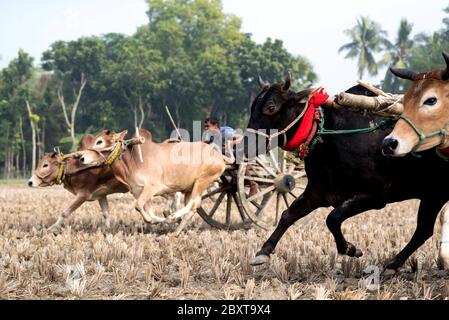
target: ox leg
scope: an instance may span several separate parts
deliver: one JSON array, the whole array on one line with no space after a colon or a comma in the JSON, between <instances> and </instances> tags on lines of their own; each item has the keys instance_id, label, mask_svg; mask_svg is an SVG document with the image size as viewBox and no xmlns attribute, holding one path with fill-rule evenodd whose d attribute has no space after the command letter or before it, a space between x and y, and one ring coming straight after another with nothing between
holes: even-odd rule
<instances>
[{"instance_id":1,"label":"ox leg","mask_svg":"<svg viewBox=\"0 0 449 320\"><path fill-rule=\"evenodd\" d=\"M440 253L439 255L445 269L449 269L449 205L446 205L442 212L440 217L442 234L441 235L441 242Z\"/></svg>"},{"instance_id":2,"label":"ox leg","mask_svg":"<svg viewBox=\"0 0 449 320\"><path fill-rule=\"evenodd\" d=\"M184 208L181 209L174 214L173 218L176 220L183 217L188 214L192 211L194 211L201 206L202 196L207 189L210 184L218 178L216 175L211 177L203 178L198 179L195 183L192 191L189 197L186 196L185 203L187 203Z\"/></svg>"},{"instance_id":3,"label":"ox leg","mask_svg":"<svg viewBox=\"0 0 449 320\"><path fill-rule=\"evenodd\" d=\"M176 192L174 196L174 210L175 212L182 208L182 206L181 201L182 203L182 198L183 194L180 192ZM187 203L190 201L190 196L192 195L189 195L188 200L185 196L184 198L184 202Z\"/></svg>"},{"instance_id":4,"label":"ox leg","mask_svg":"<svg viewBox=\"0 0 449 320\"><path fill-rule=\"evenodd\" d=\"M151 199L156 193L153 189L153 188L146 186L142 191L140 195L137 198L135 207L137 211L141 214L143 218L146 223L153 223L153 221L158 222L165 222L166 220L165 218L161 218L157 216L154 212L154 210L151 205Z\"/></svg>"},{"instance_id":5,"label":"ox leg","mask_svg":"<svg viewBox=\"0 0 449 320\"><path fill-rule=\"evenodd\" d=\"M439 212L446 202L446 200L438 199L423 199L421 202L418 213L417 227L411 240L401 252L387 265L386 269L396 271L403 266L409 257L430 238L433 236L435 223Z\"/></svg>"},{"instance_id":6,"label":"ox leg","mask_svg":"<svg viewBox=\"0 0 449 320\"><path fill-rule=\"evenodd\" d=\"M190 210L190 212L185 216L183 218L175 233L176 236L179 236L184 228L185 228L193 217L195 212L194 210ZM186 193L185 196L185 205L187 206L191 200L192 196L192 194L190 193Z\"/></svg>"},{"instance_id":7,"label":"ox leg","mask_svg":"<svg viewBox=\"0 0 449 320\"><path fill-rule=\"evenodd\" d=\"M363 255L362 251L358 249L352 244L347 241L344 237L341 230L341 224L348 219L366 211L374 209L380 210L386 206L386 202L381 197L374 195L364 195L358 195L351 199L346 201L340 206L331 212L326 221L328 227L335 239L335 240L339 254L346 255L350 257L355 257L359 258Z\"/></svg>"},{"instance_id":8,"label":"ox leg","mask_svg":"<svg viewBox=\"0 0 449 320\"><path fill-rule=\"evenodd\" d=\"M68 208L64 209L57 221L48 229L48 232L56 232L63 223L64 219L66 219L69 215L75 211L86 201L86 197L82 196L78 196L75 200Z\"/></svg>"},{"instance_id":9,"label":"ox leg","mask_svg":"<svg viewBox=\"0 0 449 320\"><path fill-rule=\"evenodd\" d=\"M249 263L254 266L257 266L265 264L269 262L270 256L275 249L278 243L287 230L295 223L299 220L305 217L318 208L329 206L324 199L313 196L317 192L310 192L310 189L307 189L304 194L295 201L292 204L286 211L284 211L277 227L271 236L264 244L261 250L257 253L255 258Z\"/></svg>"},{"instance_id":10,"label":"ox leg","mask_svg":"<svg viewBox=\"0 0 449 320\"><path fill-rule=\"evenodd\" d=\"M170 195L166 196L163 196L164 199L166 199L166 203L163 210L163 214L165 218L169 217L172 212L172 208L174 205L175 199Z\"/></svg>"},{"instance_id":11,"label":"ox leg","mask_svg":"<svg viewBox=\"0 0 449 320\"><path fill-rule=\"evenodd\" d=\"M105 227L108 229L110 228L109 209L109 205L108 202L107 197L105 197L98 200L99 202L102 213L104 220Z\"/></svg>"},{"instance_id":12,"label":"ox leg","mask_svg":"<svg viewBox=\"0 0 449 320\"><path fill-rule=\"evenodd\" d=\"M216 175L203 177L198 179L195 183L192 191L190 195L186 195L185 202L187 204L185 207L174 214L174 219L178 219L186 216L176 231L176 235L179 235L183 229L193 217L197 209L201 206L202 196L207 189L209 185L219 178L219 174Z\"/></svg>"}]
</instances>

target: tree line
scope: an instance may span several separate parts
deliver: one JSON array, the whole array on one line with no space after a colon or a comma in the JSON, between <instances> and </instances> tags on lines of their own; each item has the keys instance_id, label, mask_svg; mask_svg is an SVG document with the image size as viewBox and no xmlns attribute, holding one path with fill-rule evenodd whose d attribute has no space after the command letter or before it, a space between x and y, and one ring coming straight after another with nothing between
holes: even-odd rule
<instances>
[{"instance_id":1,"label":"tree line","mask_svg":"<svg viewBox=\"0 0 449 320\"><path fill-rule=\"evenodd\" d=\"M179 127L191 129L193 120L203 119L208 116L218 117L223 123L242 128L247 120L250 103L258 91L257 79L258 75L268 79L282 79L288 69L294 74L297 87L307 87L316 81L317 77L307 59L289 53L280 40L267 39L262 45L254 42L250 35L242 32L240 18L223 12L221 0L148 0L148 24L139 27L132 36L115 33L81 38L74 41L56 41L44 52L39 62L22 50L0 73L0 164L3 176L7 178L27 176L43 153L52 151L53 146L59 146L67 152L75 149L81 136L88 132L93 133L105 128L134 132L135 126L150 129L157 140L164 140L173 129L165 111L165 106L169 106Z\"/></svg>"},{"instance_id":2,"label":"tree line","mask_svg":"<svg viewBox=\"0 0 449 320\"><path fill-rule=\"evenodd\" d=\"M436 68L443 67L442 63L441 54L444 51L449 51L449 16L444 18L440 29L430 34L423 33L419 33L413 36L413 24L405 18L401 20L394 40L389 39L388 34L379 23L365 16L361 16L357 20L356 24L353 28L343 31L351 41L339 48L339 53L346 53L345 58L357 61L358 76L361 80L367 73L372 76L376 76L382 70L386 70L385 76L379 85L385 92L398 93L404 93L410 84L406 81L394 77L385 67L393 66L399 68L409 68L416 71L422 72L431 70ZM449 6L442 10L449 15ZM380 55L380 59L375 57Z\"/></svg>"},{"instance_id":3,"label":"tree line","mask_svg":"<svg viewBox=\"0 0 449 320\"><path fill-rule=\"evenodd\" d=\"M133 35L114 33L82 38L72 41L58 41L52 44L38 60L22 50L0 73L0 176L10 178L27 176L41 156L56 146L67 152L76 149L80 137L87 133L94 133L106 128L134 132L135 126L149 129L158 141L164 140L173 129L165 111L165 106L169 106L179 128L191 129L192 121L211 116L217 117L223 124L242 128L247 124L250 104L259 90L256 79L259 75L265 79L282 79L288 69L294 75L296 88L306 88L316 82L317 76L307 58L289 53L281 40L267 38L264 43L256 43L250 34L242 32L240 19L233 15L223 13L221 0L148 0L148 23L139 27ZM420 33L413 37L413 25L405 19L401 20L396 38L392 41L379 24L367 17L359 17L354 28L344 31L351 41L340 48L346 59L357 59L358 75L361 79L367 74L376 75L387 66L408 67L418 71L429 70L441 66L441 52L449 49L449 16L443 20L441 29L429 34ZM407 83L393 77L388 72L380 85L385 92L400 93L406 89ZM443 10L449 14L449 7Z\"/></svg>"}]
</instances>

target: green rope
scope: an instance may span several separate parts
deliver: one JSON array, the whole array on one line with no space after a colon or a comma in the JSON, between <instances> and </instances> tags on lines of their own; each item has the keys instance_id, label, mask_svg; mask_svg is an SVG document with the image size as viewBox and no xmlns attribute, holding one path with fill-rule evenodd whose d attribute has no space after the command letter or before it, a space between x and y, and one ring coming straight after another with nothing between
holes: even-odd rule
<instances>
[{"instance_id":1,"label":"green rope","mask_svg":"<svg viewBox=\"0 0 449 320\"><path fill-rule=\"evenodd\" d=\"M324 123L325 121L322 108L320 106L320 122L319 129L315 137L312 142L312 146L314 146L322 136L329 135L337 135L360 134L366 134L374 132L380 129L385 130L393 127L398 119L388 119L382 120L377 124L374 127L358 129L338 130L328 130L324 128ZM428 139L437 136L442 136L444 140L446 133L446 131L449 127L449 122L442 128L438 130L427 135L421 132L413 122L405 116L402 115L397 118L404 120L415 131L419 138L419 143L413 150L411 154L418 158L422 158L416 152L423 143Z\"/></svg>"},{"instance_id":2,"label":"green rope","mask_svg":"<svg viewBox=\"0 0 449 320\"><path fill-rule=\"evenodd\" d=\"M449 126L449 123L447 124L442 128L438 130L428 134L425 134L421 131L417 127L412 121L402 114L399 118L400 119L404 120L415 132L418 136L419 138L419 143L414 147L413 152L414 153L418 150L427 139L432 138L437 136L441 136L443 141L446 134L446 131Z\"/></svg>"},{"instance_id":3,"label":"green rope","mask_svg":"<svg viewBox=\"0 0 449 320\"><path fill-rule=\"evenodd\" d=\"M365 134L374 132L380 129L386 129L391 128L394 124L395 120L393 119L388 119L382 120L377 124L373 127L359 129L337 130L329 130L324 128L324 118L323 113L321 108L320 127L320 128L317 133L318 136L327 135L334 135L357 134Z\"/></svg>"},{"instance_id":4,"label":"green rope","mask_svg":"<svg viewBox=\"0 0 449 320\"><path fill-rule=\"evenodd\" d=\"M337 130L329 130L324 128L325 118L324 120L323 110L320 106L320 120L319 129L311 143L311 150L319 141L322 142L321 136L332 135L338 135L361 134L366 134L374 132L380 129L385 130L393 127L396 121L393 119L389 119L381 120L378 124L373 127L359 129Z\"/></svg>"}]
</instances>

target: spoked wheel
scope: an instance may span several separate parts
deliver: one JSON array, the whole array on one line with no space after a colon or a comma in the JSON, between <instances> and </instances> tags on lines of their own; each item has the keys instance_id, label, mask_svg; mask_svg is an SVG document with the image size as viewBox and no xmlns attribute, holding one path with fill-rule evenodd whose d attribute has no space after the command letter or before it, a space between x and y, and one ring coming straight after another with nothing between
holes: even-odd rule
<instances>
[{"instance_id":1,"label":"spoked wheel","mask_svg":"<svg viewBox=\"0 0 449 320\"><path fill-rule=\"evenodd\" d=\"M307 184L307 180L303 162L296 159L289 154L279 149L277 149L264 156L260 156L247 163L241 164L238 174L238 189L241 201L247 215L257 226L266 229L277 225L282 214L303 192Z\"/></svg>"},{"instance_id":2,"label":"spoked wheel","mask_svg":"<svg viewBox=\"0 0 449 320\"><path fill-rule=\"evenodd\" d=\"M202 205L197 211L204 221L213 227L225 230L233 230L246 229L252 227L252 222L246 215L239 195L237 191L237 168L233 166L226 170L224 174L220 178L218 182L208 189L207 193L203 196Z\"/></svg>"}]
</instances>

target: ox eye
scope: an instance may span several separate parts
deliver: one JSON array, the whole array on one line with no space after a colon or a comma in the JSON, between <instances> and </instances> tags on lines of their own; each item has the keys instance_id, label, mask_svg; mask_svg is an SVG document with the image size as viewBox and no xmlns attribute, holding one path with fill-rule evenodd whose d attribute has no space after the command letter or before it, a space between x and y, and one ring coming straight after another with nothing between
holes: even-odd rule
<instances>
[{"instance_id":1,"label":"ox eye","mask_svg":"<svg viewBox=\"0 0 449 320\"><path fill-rule=\"evenodd\" d=\"M428 106L432 106L436 105L436 104L438 100L436 97L431 97L432 98L428 98L426 101L425 99L424 105Z\"/></svg>"},{"instance_id":2,"label":"ox eye","mask_svg":"<svg viewBox=\"0 0 449 320\"><path fill-rule=\"evenodd\" d=\"M276 110L276 106L274 105L270 105L266 108L266 112L270 113L274 113Z\"/></svg>"},{"instance_id":3,"label":"ox eye","mask_svg":"<svg viewBox=\"0 0 449 320\"><path fill-rule=\"evenodd\" d=\"M100 145L104 143L103 142L102 140L98 141L97 141L96 145Z\"/></svg>"},{"instance_id":4,"label":"ox eye","mask_svg":"<svg viewBox=\"0 0 449 320\"><path fill-rule=\"evenodd\" d=\"M44 164L43 167L43 168L47 168L49 165L48 164Z\"/></svg>"}]
</instances>

